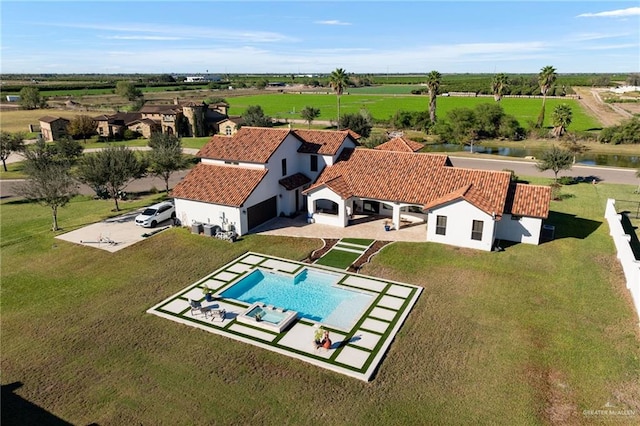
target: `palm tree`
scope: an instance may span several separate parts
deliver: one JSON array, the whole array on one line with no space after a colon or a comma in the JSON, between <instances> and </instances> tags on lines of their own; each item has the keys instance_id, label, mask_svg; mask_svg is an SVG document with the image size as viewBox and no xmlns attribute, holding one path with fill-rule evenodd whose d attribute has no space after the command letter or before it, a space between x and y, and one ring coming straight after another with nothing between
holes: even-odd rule
<instances>
[{"instance_id":1,"label":"palm tree","mask_svg":"<svg viewBox=\"0 0 640 426\"><path fill-rule=\"evenodd\" d=\"M538 81L543 98L542 108L537 121L536 127L541 128L543 125L545 113L546 94L554 83L557 77L555 68L551 66L544 66L538 75Z\"/></svg>"},{"instance_id":2,"label":"palm tree","mask_svg":"<svg viewBox=\"0 0 640 426\"><path fill-rule=\"evenodd\" d=\"M554 127L553 134L557 137L562 136L572 121L572 112L571 107L567 104L563 104L555 106L552 116L552 120Z\"/></svg>"},{"instance_id":3,"label":"palm tree","mask_svg":"<svg viewBox=\"0 0 640 426\"><path fill-rule=\"evenodd\" d=\"M495 101L498 102L501 100L503 93L509 84L508 76L504 73L500 73L495 75L492 81L491 85L491 89L494 96Z\"/></svg>"},{"instance_id":4,"label":"palm tree","mask_svg":"<svg viewBox=\"0 0 640 426\"><path fill-rule=\"evenodd\" d=\"M428 74L427 79L427 85L429 93L430 100L429 105L429 110L430 120L433 125L436 121L436 99L440 85L441 81L441 74L437 71L433 70Z\"/></svg>"},{"instance_id":5,"label":"palm tree","mask_svg":"<svg viewBox=\"0 0 640 426\"><path fill-rule=\"evenodd\" d=\"M343 93L344 89L348 87L348 77L345 71L341 68L338 68L332 72L329 78L329 86L333 89L337 96L337 129L340 130L340 97Z\"/></svg>"}]
</instances>

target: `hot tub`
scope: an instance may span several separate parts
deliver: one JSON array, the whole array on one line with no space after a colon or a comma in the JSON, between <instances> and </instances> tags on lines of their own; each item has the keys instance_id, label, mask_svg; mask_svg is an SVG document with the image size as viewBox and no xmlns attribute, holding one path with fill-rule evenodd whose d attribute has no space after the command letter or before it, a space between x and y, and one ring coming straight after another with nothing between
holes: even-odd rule
<instances>
[{"instance_id":1,"label":"hot tub","mask_svg":"<svg viewBox=\"0 0 640 426\"><path fill-rule=\"evenodd\" d=\"M276 307L267 306L262 303L254 303L245 310L244 312L237 316L237 320L240 322L270 331L280 333L288 327L297 317L297 312L280 309Z\"/></svg>"}]
</instances>

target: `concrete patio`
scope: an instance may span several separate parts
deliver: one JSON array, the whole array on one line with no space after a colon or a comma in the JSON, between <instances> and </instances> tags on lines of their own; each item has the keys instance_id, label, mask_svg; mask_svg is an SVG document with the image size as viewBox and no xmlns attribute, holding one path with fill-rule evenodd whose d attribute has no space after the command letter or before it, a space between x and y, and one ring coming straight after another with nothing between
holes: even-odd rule
<instances>
[{"instance_id":1,"label":"concrete patio","mask_svg":"<svg viewBox=\"0 0 640 426\"><path fill-rule=\"evenodd\" d=\"M304 213L294 218L276 218L251 230L252 233L271 235L301 237L338 239L343 238L361 238L386 241L426 242L426 224L422 223L406 226L398 230L384 231L384 218L377 216L355 215L349 227L344 228L314 223L308 224Z\"/></svg>"}]
</instances>

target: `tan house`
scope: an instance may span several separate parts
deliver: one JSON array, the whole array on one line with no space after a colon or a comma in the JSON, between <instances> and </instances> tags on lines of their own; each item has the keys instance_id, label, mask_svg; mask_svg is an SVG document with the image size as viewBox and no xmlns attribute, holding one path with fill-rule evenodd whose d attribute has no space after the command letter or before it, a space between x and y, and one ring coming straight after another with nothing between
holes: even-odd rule
<instances>
[{"instance_id":1,"label":"tan house","mask_svg":"<svg viewBox=\"0 0 640 426\"><path fill-rule=\"evenodd\" d=\"M102 115L92 119L97 123L97 128L96 130L99 136L107 138L122 137L124 132L130 124L134 123L142 119L142 115L138 112L120 112L110 115ZM149 137L151 132L146 135L142 132L139 132L146 137Z\"/></svg>"},{"instance_id":2,"label":"tan house","mask_svg":"<svg viewBox=\"0 0 640 426\"><path fill-rule=\"evenodd\" d=\"M230 136L236 133L244 122L244 119L241 117L230 117L216 123L218 128L217 133L223 134L227 136Z\"/></svg>"},{"instance_id":3,"label":"tan house","mask_svg":"<svg viewBox=\"0 0 640 426\"><path fill-rule=\"evenodd\" d=\"M64 118L59 117L47 116L39 118L40 127L42 136L44 140L50 142L58 139L62 137L67 136L67 127L70 121Z\"/></svg>"}]
</instances>

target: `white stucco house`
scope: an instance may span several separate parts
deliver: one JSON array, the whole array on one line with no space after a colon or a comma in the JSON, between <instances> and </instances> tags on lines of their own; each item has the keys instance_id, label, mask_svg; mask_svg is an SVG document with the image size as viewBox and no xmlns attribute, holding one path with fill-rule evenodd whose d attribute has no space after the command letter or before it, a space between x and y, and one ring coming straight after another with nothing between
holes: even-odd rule
<instances>
[{"instance_id":1,"label":"white stucco house","mask_svg":"<svg viewBox=\"0 0 640 426\"><path fill-rule=\"evenodd\" d=\"M239 235L245 234L257 226L281 214L290 215L305 209L306 198L302 193L318 176L323 169L334 164L342 149L356 147L359 136L349 131L322 131L243 127L232 136L215 135L196 155L202 160L173 190L177 216L183 224L189 226L194 222L222 225L231 224Z\"/></svg>"},{"instance_id":2,"label":"white stucco house","mask_svg":"<svg viewBox=\"0 0 640 426\"><path fill-rule=\"evenodd\" d=\"M187 227L193 222L233 225L240 235L281 214L290 215L303 211L316 223L340 227L348 227L352 213L387 217L393 229L426 222L425 240L458 246L491 251L497 239L538 245L543 221L548 216L551 193L550 187L513 183L509 172L455 168L446 155L416 153L401 140L401 151L357 148L358 135L350 132L254 128L245 126L233 136L215 136L198 153L202 160L174 189L177 216Z\"/></svg>"}]
</instances>

